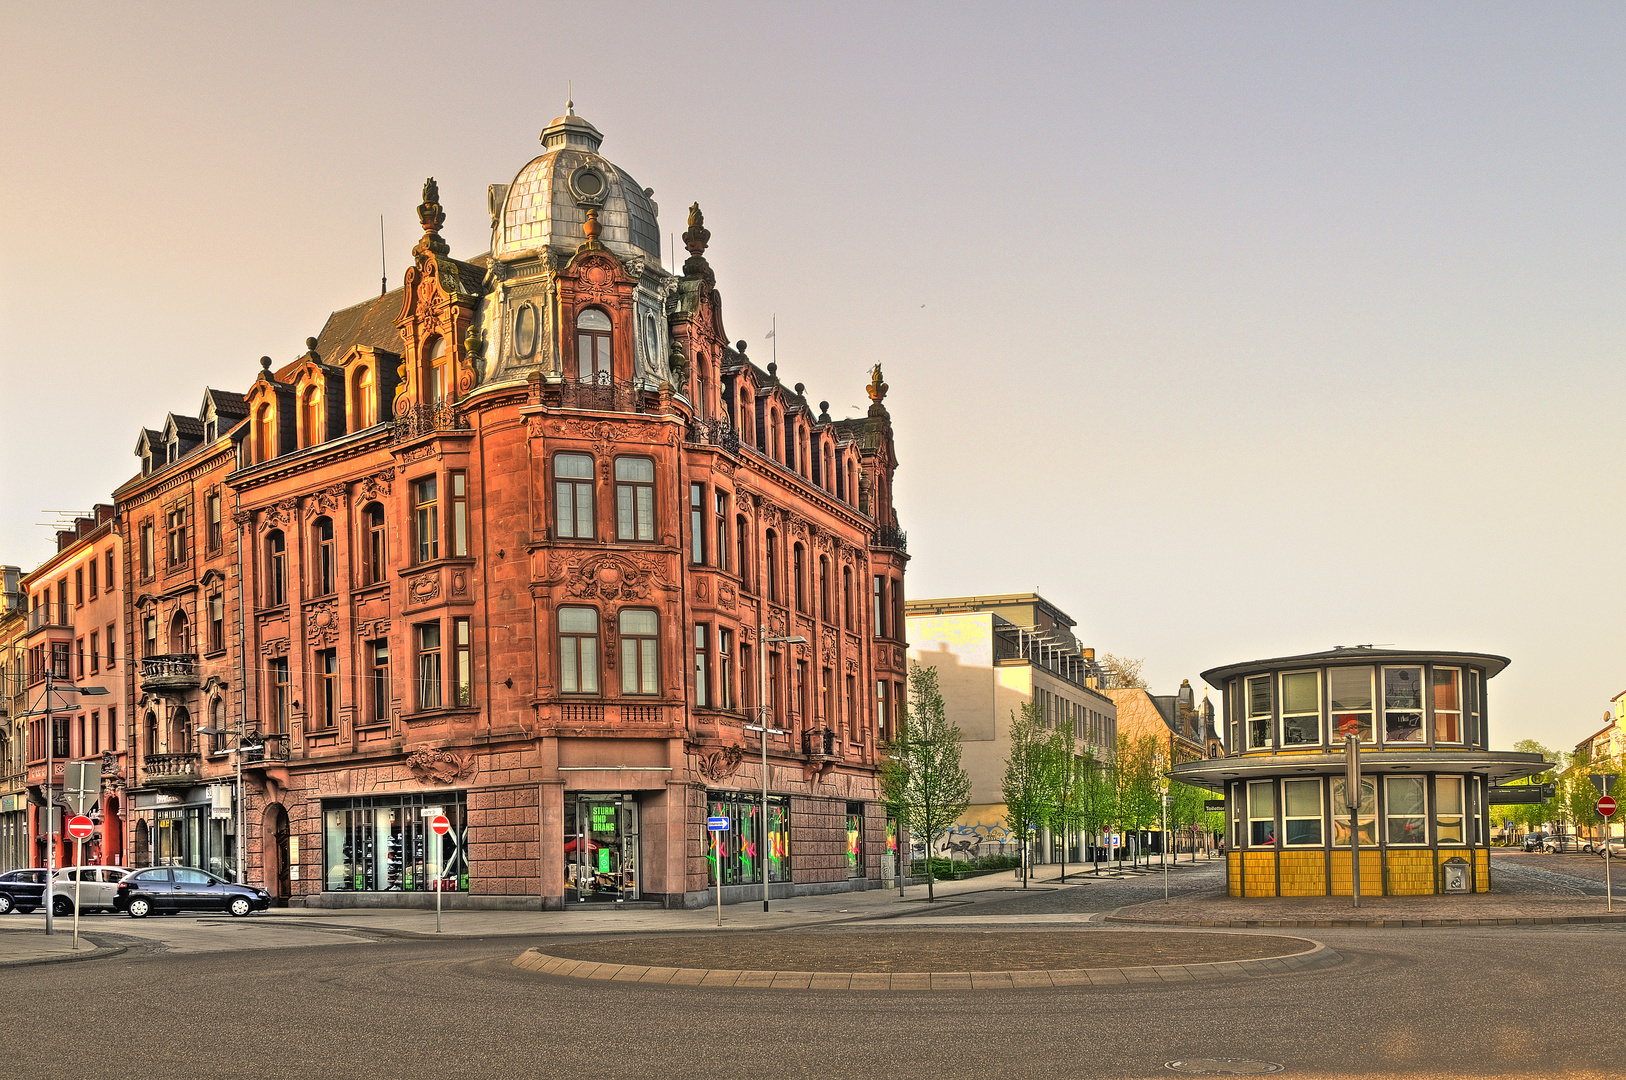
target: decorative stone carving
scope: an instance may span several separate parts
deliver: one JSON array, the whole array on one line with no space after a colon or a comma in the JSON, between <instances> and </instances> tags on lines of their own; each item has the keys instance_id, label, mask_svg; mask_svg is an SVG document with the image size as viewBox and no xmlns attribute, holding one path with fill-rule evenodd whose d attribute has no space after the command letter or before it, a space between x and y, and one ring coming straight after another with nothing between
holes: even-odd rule
<instances>
[{"instance_id":1,"label":"decorative stone carving","mask_svg":"<svg viewBox=\"0 0 1626 1080\"><path fill-rule=\"evenodd\" d=\"M287 638L280 638L263 642L261 651L267 658L280 658L288 655L289 645Z\"/></svg>"},{"instance_id":2,"label":"decorative stone carving","mask_svg":"<svg viewBox=\"0 0 1626 1080\"><path fill-rule=\"evenodd\" d=\"M253 516L253 511L240 509L233 512L232 517L233 522L240 528L248 525L252 522Z\"/></svg>"},{"instance_id":3,"label":"decorative stone carving","mask_svg":"<svg viewBox=\"0 0 1626 1080\"><path fill-rule=\"evenodd\" d=\"M823 635L821 645L823 662L827 665L835 665L837 650L836 645L836 641L833 635Z\"/></svg>"},{"instance_id":4,"label":"decorative stone carving","mask_svg":"<svg viewBox=\"0 0 1626 1080\"><path fill-rule=\"evenodd\" d=\"M285 526L291 522L298 505L298 500L290 498L281 501L264 509L261 516L260 527L262 532Z\"/></svg>"},{"instance_id":5,"label":"decorative stone carving","mask_svg":"<svg viewBox=\"0 0 1626 1080\"><path fill-rule=\"evenodd\" d=\"M724 781L736 774L745 757L744 747L734 746L708 751L689 745L685 749L697 759L696 769L705 778L715 783Z\"/></svg>"},{"instance_id":6,"label":"decorative stone carving","mask_svg":"<svg viewBox=\"0 0 1626 1080\"><path fill-rule=\"evenodd\" d=\"M473 755L460 756L447 750L437 748L411 752L406 759L406 765L418 780L432 783L449 785L460 779L465 779L472 775L474 768Z\"/></svg>"},{"instance_id":7,"label":"decorative stone carving","mask_svg":"<svg viewBox=\"0 0 1626 1080\"><path fill-rule=\"evenodd\" d=\"M710 602L710 588L708 580L704 577L700 577L695 579L695 593L696 599L702 602Z\"/></svg>"},{"instance_id":8,"label":"decorative stone carving","mask_svg":"<svg viewBox=\"0 0 1626 1080\"><path fill-rule=\"evenodd\" d=\"M312 495L306 505L305 515L308 519L319 513L330 515L339 512L343 505L344 493L344 487L341 483L321 490Z\"/></svg>"},{"instance_id":9,"label":"decorative stone carving","mask_svg":"<svg viewBox=\"0 0 1626 1080\"><path fill-rule=\"evenodd\" d=\"M330 600L318 603L306 609L306 624L307 636L313 643L327 645L336 642L338 635L338 618L335 601Z\"/></svg>"},{"instance_id":10,"label":"decorative stone carving","mask_svg":"<svg viewBox=\"0 0 1626 1080\"><path fill-rule=\"evenodd\" d=\"M408 598L409 602L422 604L438 598L441 592L441 582L439 572L431 572L408 579Z\"/></svg>"},{"instance_id":11,"label":"decorative stone carving","mask_svg":"<svg viewBox=\"0 0 1626 1080\"><path fill-rule=\"evenodd\" d=\"M453 595L465 595L468 590L467 573L462 570L454 570L451 576L451 591Z\"/></svg>"},{"instance_id":12,"label":"decorative stone carving","mask_svg":"<svg viewBox=\"0 0 1626 1080\"><path fill-rule=\"evenodd\" d=\"M393 479L393 473L386 471L365 477L359 484L357 490L358 500L364 503L386 498L390 495Z\"/></svg>"},{"instance_id":13,"label":"decorative stone carving","mask_svg":"<svg viewBox=\"0 0 1626 1080\"><path fill-rule=\"evenodd\" d=\"M718 605L727 611L734 611L737 603L737 595L735 587L729 581L721 581L718 586Z\"/></svg>"},{"instance_id":14,"label":"decorative stone carving","mask_svg":"<svg viewBox=\"0 0 1626 1080\"><path fill-rule=\"evenodd\" d=\"M573 598L614 602L647 599L654 576L653 571L629 557L614 552L606 552L586 558L569 568L565 575L565 589Z\"/></svg>"}]
</instances>

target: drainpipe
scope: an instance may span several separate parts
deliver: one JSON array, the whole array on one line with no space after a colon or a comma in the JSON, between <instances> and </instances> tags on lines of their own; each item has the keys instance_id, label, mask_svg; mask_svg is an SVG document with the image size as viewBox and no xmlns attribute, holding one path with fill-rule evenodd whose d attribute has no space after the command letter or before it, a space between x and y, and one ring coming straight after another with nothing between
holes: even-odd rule
<instances>
[{"instance_id":1,"label":"drainpipe","mask_svg":"<svg viewBox=\"0 0 1626 1080\"><path fill-rule=\"evenodd\" d=\"M246 794L241 773L242 741L247 728L249 692L245 639L246 635L244 614L245 592L243 569L244 528L238 517L240 509L240 494L233 489L234 520L237 524L236 552L238 587L238 638L240 693L240 705L238 725L238 744L239 778L237 795L238 805L238 883L246 886L246 851L248 844L246 829Z\"/></svg>"}]
</instances>

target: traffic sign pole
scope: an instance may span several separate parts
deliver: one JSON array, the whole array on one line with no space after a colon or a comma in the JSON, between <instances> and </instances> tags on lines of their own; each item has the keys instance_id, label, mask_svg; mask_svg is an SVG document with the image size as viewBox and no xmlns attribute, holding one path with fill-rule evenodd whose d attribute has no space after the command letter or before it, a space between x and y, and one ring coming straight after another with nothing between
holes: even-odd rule
<instances>
[{"instance_id":1,"label":"traffic sign pole","mask_svg":"<svg viewBox=\"0 0 1626 1080\"><path fill-rule=\"evenodd\" d=\"M436 933L441 933L441 927L443 880L443 839L450 830L450 820L443 814L438 814L431 819L430 828L436 838L435 855L434 889L436 896Z\"/></svg>"},{"instance_id":2,"label":"traffic sign pole","mask_svg":"<svg viewBox=\"0 0 1626 1080\"><path fill-rule=\"evenodd\" d=\"M1603 819L1603 841L1606 875L1606 911L1612 913L1612 887L1610 831L1610 820L1617 810L1616 799L1606 794L1597 800L1596 809ZM1614 779L1612 775L1605 784Z\"/></svg>"},{"instance_id":3,"label":"traffic sign pole","mask_svg":"<svg viewBox=\"0 0 1626 1080\"><path fill-rule=\"evenodd\" d=\"M714 860L717 894L717 925L722 925L722 897L721 893L723 873L720 842L723 834L728 830L730 822L728 816L708 816L707 827L712 836L714 851ZM766 877L766 867L763 873Z\"/></svg>"},{"instance_id":4,"label":"traffic sign pole","mask_svg":"<svg viewBox=\"0 0 1626 1080\"><path fill-rule=\"evenodd\" d=\"M90 818L83 816L83 800L80 799L77 806L79 813L68 821L65 831L75 840L75 852L74 916L72 949L78 950L80 909L80 879L84 863L83 856L83 841L94 832L94 824ZM47 896L47 904L54 904L54 897ZM51 889L48 883L47 892Z\"/></svg>"}]
</instances>

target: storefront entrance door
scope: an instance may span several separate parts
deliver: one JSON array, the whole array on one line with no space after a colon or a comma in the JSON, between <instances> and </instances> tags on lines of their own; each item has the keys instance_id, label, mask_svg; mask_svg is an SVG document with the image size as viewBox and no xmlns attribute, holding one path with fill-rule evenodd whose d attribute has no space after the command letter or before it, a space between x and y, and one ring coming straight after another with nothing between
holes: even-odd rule
<instances>
[{"instance_id":1,"label":"storefront entrance door","mask_svg":"<svg viewBox=\"0 0 1626 1080\"><path fill-rule=\"evenodd\" d=\"M626 901L640 897L639 872L638 806L635 796L619 794L586 794L567 798L565 830L565 874L567 899L575 901Z\"/></svg>"}]
</instances>

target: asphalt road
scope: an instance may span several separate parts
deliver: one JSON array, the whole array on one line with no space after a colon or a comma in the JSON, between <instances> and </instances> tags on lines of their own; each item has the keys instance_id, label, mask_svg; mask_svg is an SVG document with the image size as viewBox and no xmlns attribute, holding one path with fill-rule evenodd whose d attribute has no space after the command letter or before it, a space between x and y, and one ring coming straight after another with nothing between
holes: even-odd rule
<instances>
[{"instance_id":1,"label":"asphalt road","mask_svg":"<svg viewBox=\"0 0 1626 1080\"><path fill-rule=\"evenodd\" d=\"M638 986L541 976L511 967L520 951L562 941L547 935L438 942L401 940L246 952L168 953L147 942L111 959L8 970L0 984L6 1035L0 1076L333 1077L914 1077L1172 1077L1164 1062L1197 1058L1234 1058L1279 1063L1284 1076L1599 1076L1617 1073L1625 1055L1619 1035L1597 1019L1626 957L1626 929L1563 927L1301 931L1339 950L1344 963L1310 972L1198 983L967 992L770 991ZM1063 890L987 894L985 902L944 910L1009 917L1075 896L1077 904L1120 904L1161 894L1161 882L1150 878Z\"/></svg>"}]
</instances>

